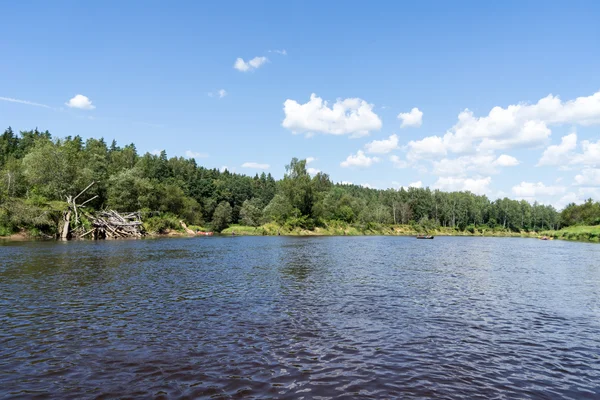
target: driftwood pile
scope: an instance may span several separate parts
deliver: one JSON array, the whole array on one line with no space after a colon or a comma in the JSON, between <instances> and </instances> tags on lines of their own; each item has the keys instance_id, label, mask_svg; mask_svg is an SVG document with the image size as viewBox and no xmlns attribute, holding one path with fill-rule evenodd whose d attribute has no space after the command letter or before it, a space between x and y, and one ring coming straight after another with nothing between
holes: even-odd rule
<instances>
[{"instance_id":1,"label":"driftwood pile","mask_svg":"<svg viewBox=\"0 0 600 400\"><path fill-rule=\"evenodd\" d=\"M139 238L144 235L142 222L140 213L136 212L121 214L113 210L100 211L93 214L93 215L85 210L86 204L98 197L97 195L79 204L75 201L90 188L96 183L93 182L75 197L69 196L67 198L68 208L63 215L64 223L61 232L61 239L66 240L73 238L78 238L91 237L95 239ZM80 217L82 214L91 224L91 229L86 231Z\"/></svg>"},{"instance_id":2,"label":"driftwood pile","mask_svg":"<svg viewBox=\"0 0 600 400\"><path fill-rule=\"evenodd\" d=\"M136 212L125 214L120 214L113 210L97 212L95 216L87 216L91 222L93 228L89 231L80 236L81 237L91 234L94 239L102 239L111 238L111 239L135 237L139 238L143 236L143 224L141 220L141 214Z\"/></svg>"}]
</instances>

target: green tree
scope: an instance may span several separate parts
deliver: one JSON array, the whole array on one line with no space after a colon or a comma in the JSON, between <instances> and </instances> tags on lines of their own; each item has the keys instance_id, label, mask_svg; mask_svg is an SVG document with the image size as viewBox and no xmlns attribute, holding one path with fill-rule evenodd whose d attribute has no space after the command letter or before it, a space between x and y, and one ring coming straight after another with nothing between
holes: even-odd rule
<instances>
[{"instance_id":1,"label":"green tree","mask_svg":"<svg viewBox=\"0 0 600 400\"><path fill-rule=\"evenodd\" d=\"M258 198L254 198L250 200L245 200L241 208L240 213L240 220L243 225L254 226L259 226L262 221L262 201Z\"/></svg>"},{"instance_id":2,"label":"green tree","mask_svg":"<svg viewBox=\"0 0 600 400\"><path fill-rule=\"evenodd\" d=\"M230 204L226 202L220 202L213 213L212 226L215 231L220 232L224 229L228 227L231 222L232 218L232 208Z\"/></svg>"}]
</instances>

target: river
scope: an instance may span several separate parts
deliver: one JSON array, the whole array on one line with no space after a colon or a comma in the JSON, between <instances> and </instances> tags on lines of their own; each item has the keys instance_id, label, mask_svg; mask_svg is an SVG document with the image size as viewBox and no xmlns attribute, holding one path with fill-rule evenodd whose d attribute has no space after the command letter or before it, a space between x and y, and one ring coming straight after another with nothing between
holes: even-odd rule
<instances>
[{"instance_id":1,"label":"river","mask_svg":"<svg viewBox=\"0 0 600 400\"><path fill-rule=\"evenodd\" d=\"M282 398L299 399L356 398L572 398L600 398L600 245L594 244L514 238L439 237L429 240L400 237L209 237L177 239L61 242L0 242L0 398Z\"/></svg>"}]
</instances>

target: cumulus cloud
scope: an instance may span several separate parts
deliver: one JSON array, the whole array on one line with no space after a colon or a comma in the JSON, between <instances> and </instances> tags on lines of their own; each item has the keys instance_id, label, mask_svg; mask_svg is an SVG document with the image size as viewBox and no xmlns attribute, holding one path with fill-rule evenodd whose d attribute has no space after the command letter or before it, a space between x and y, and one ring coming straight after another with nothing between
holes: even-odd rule
<instances>
[{"instance_id":1,"label":"cumulus cloud","mask_svg":"<svg viewBox=\"0 0 600 400\"><path fill-rule=\"evenodd\" d=\"M557 209L561 209L571 203L580 204L585 202L588 198L596 199L600 198L600 187L580 187L579 189L573 192L567 193L554 203L554 205Z\"/></svg>"},{"instance_id":2,"label":"cumulus cloud","mask_svg":"<svg viewBox=\"0 0 600 400\"><path fill-rule=\"evenodd\" d=\"M312 168L307 168L307 173L311 175L315 175L321 172L321 171L315 168L310 167Z\"/></svg>"},{"instance_id":3,"label":"cumulus cloud","mask_svg":"<svg viewBox=\"0 0 600 400\"><path fill-rule=\"evenodd\" d=\"M501 167L509 167L516 166L520 163L519 162L515 157L509 155L503 154L502 153L494 162L494 164Z\"/></svg>"},{"instance_id":4,"label":"cumulus cloud","mask_svg":"<svg viewBox=\"0 0 600 400\"><path fill-rule=\"evenodd\" d=\"M575 176L575 184L579 186L600 186L600 169L594 168L587 168L583 169L581 173Z\"/></svg>"},{"instance_id":5,"label":"cumulus cloud","mask_svg":"<svg viewBox=\"0 0 600 400\"><path fill-rule=\"evenodd\" d=\"M43 104L29 101L25 100L21 100L7 97L0 97L0 101L3 101L15 103L27 105L40 107L45 108L51 108L50 106Z\"/></svg>"},{"instance_id":6,"label":"cumulus cloud","mask_svg":"<svg viewBox=\"0 0 600 400\"><path fill-rule=\"evenodd\" d=\"M366 183L364 183L360 185L361 187L371 189L376 189L376 187L371 185L372 184Z\"/></svg>"},{"instance_id":7,"label":"cumulus cloud","mask_svg":"<svg viewBox=\"0 0 600 400\"><path fill-rule=\"evenodd\" d=\"M284 108L285 118L282 123L283 127L288 129L295 133L321 133L337 135L343 135L348 134L356 137L366 135L371 131L378 130L382 127L381 119L373 111L373 105L359 98L338 99L330 108L327 102L313 93L307 103L301 104L293 100L289 99L284 102Z\"/></svg>"},{"instance_id":8,"label":"cumulus cloud","mask_svg":"<svg viewBox=\"0 0 600 400\"><path fill-rule=\"evenodd\" d=\"M410 187L417 188L422 188L423 186L422 181L415 181L417 182L413 182L408 185L409 189Z\"/></svg>"},{"instance_id":9,"label":"cumulus cloud","mask_svg":"<svg viewBox=\"0 0 600 400\"><path fill-rule=\"evenodd\" d=\"M196 152L194 152L190 150L186 150L185 152L185 156L189 158L204 158L208 157L208 154L204 153Z\"/></svg>"},{"instance_id":10,"label":"cumulus cloud","mask_svg":"<svg viewBox=\"0 0 600 400\"><path fill-rule=\"evenodd\" d=\"M416 107L411 109L411 111L407 113L401 113L397 115L398 119L402 120L401 128L408 127L421 127L422 123L423 112Z\"/></svg>"},{"instance_id":11,"label":"cumulus cloud","mask_svg":"<svg viewBox=\"0 0 600 400\"><path fill-rule=\"evenodd\" d=\"M78 94L72 98L67 102L65 103L68 107L73 108L75 108L87 110L92 110L96 108L92 103L92 101L86 96L79 94Z\"/></svg>"},{"instance_id":12,"label":"cumulus cloud","mask_svg":"<svg viewBox=\"0 0 600 400\"><path fill-rule=\"evenodd\" d=\"M491 177L479 178L480 179L451 177L440 177L432 187L445 191L469 191L475 194L485 194L489 192L489 186L491 182Z\"/></svg>"},{"instance_id":13,"label":"cumulus cloud","mask_svg":"<svg viewBox=\"0 0 600 400\"><path fill-rule=\"evenodd\" d=\"M600 91L592 95L564 102L557 96L550 95L541 99L536 104L524 104L510 105L504 108L498 106L491 109L487 116L479 117L474 116L473 112L467 109L459 114L457 123L445 133L443 137L433 137L447 152L460 153L474 152L478 150L485 150L489 151L523 147L530 147L544 144L552 133L549 126L565 124L586 125L600 124ZM432 156L441 154L439 146L431 149ZM420 154L413 154L414 158Z\"/></svg>"},{"instance_id":14,"label":"cumulus cloud","mask_svg":"<svg viewBox=\"0 0 600 400\"><path fill-rule=\"evenodd\" d=\"M561 138L561 143L557 145L552 145L545 149L537 165L540 166L559 166L564 167L568 165L586 165L591 166L600 165L600 140L594 142L586 140L580 141L581 152L577 152L577 136L575 132Z\"/></svg>"},{"instance_id":15,"label":"cumulus cloud","mask_svg":"<svg viewBox=\"0 0 600 400\"><path fill-rule=\"evenodd\" d=\"M369 167L375 163L379 162L379 158L366 156L362 150L359 150L356 155L349 155L345 160L339 164L343 167Z\"/></svg>"},{"instance_id":16,"label":"cumulus cloud","mask_svg":"<svg viewBox=\"0 0 600 400\"><path fill-rule=\"evenodd\" d=\"M398 137L396 134L392 134L388 139L380 140L375 140L365 145L365 150L366 148L367 153L381 154L385 154L390 152L398 148Z\"/></svg>"},{"instance_id":17,"label":"cumulus cloud","mask_svg":"<svg viewBox=\"0 0 600 400\"><path fill-rule=\"evenodd\" d=\"M315 157L308 156L310 157L306 157L306 164L309 164L317 160Z\"/></svg>"},{"instance_id":18,"label":"cumulus cloud","mask_svg":"<svg viewBox=\"0 0 600 400\"><path fill-rule=\"evenodd\" d=\"M582 153L576 153L571 160L570 163L576 165L578 164L583 165L589 165L591 166L600 165L600 140L593 142L587 140L581 141L581 145Z\"/></svg>"},{"instance_id":19,"label":"cumulus cloud","mask_svg":"<svg viewBox=\"0 0 600 400\"><path fill-rule=\"evenodd\" d=\"M512 191L514 195L520 198L529 199L535 199L540 197L549 196L554 196L562 194L566 192L566 187L562 186L547 186L541 182L534 183L530 182L523 182L518 185L512 187Z\"/></svg>"},{"instance_id":20,"label":"cumulus cloud","mask_svg":"<svg viewBox=\"0 0 600 400\"><path fill-rule=\"evenodd\" d=\"M407 144L408 150L407 158L411 161L415 161L420 159L437 158L441 156L445 156L447 152L446 146L443 139L438 136L431 136L415 141L411 141Z\"/></svg>"},{"instance_id":21,"label":"cumulus cloud","mask_svg":"<svg viewBox=\"0 0 600 400\"><path fill-rule=\"evenodd\" d=\"M269 60L265 57L258 57L258 56L246 62L241 58L237 58L234 64L234 68L241 72L245 72L252 71L259 68Z\"/></svg>"},{"instance_id":22,"label":"cumulus cloud","mask_svg":"<svg viewBox=\"0 0 600 400\"><path fill-rule=\"evenodd\" d=\"M470 156L463 156L453 159L446 158L433 162L433 174L440 176L465 176L471 174L495 174L499 172L499 167L510 167L518 165L519 161L514 157L504 154L497 157L493 154L477 154Z\"/></svg>"},{"instance_id":23,"label":"cumulus cloud","mask_svg":"<svg viewBox=\"0 0 600 400\"><path fill-rule=\"evenodd\" d=\"M539 166L554 165L563 165L569 163L577 146L577 136L574 132L562 137L560 145L552 145L545 149L537 165Z\"/></svg>"},{"instance_id":24,"label":"cumulus cloud","mask_svg":"<svg viewBox=\"0 0 600 400\"><path fill-rule=\"evenodd\" d=\"M267 164L252 162L246 162L242 164L243 169L244 168L257 169L261 169L265 170L270 168L270 166L271 165Z\"/></svg>"}]
</instances>

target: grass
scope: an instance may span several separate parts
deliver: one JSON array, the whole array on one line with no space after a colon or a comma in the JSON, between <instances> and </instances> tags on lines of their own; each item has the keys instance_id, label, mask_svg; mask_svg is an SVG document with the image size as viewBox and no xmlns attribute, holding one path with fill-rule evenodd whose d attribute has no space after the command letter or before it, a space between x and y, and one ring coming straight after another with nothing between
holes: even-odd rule
<instances>
[{"instance_id":1,"label":"grass","mask_svg":"<svg viewBox=\"0 0 600 400\"><path fill-rule=\"evenodd\" d=\"M424 230L417 226L407 225L361 224L350 224L339 221L331 221L325 225L327 226L317 227L311 230L303 229L299 227L291 228L274 223L270 223L257 227L238 225L232 225L221 232L222 235L231 235L235 232L236 235L259 236L265 235L308 236L314 235L329 236L344 236L375 235L412 236L420 234L427 234L437 236L490 236L513 237L539 237L538 233L534 232L514 232L498 229L474 230L473 232L463 231L448 227L439 227L435 229Z\"/></svg>"},{"instance_id":2,"label":"grass","mask_svg":"<svg viewBox=\"0 0 600 400\"><path fill-rule=\"evenodd\" d=\"M596 226L573 226L569 227L556 231L546 231L540 233L555 239L568 240L582 241L595 242L600 242L600 225Z\"/></svg>"}]
</instances>

